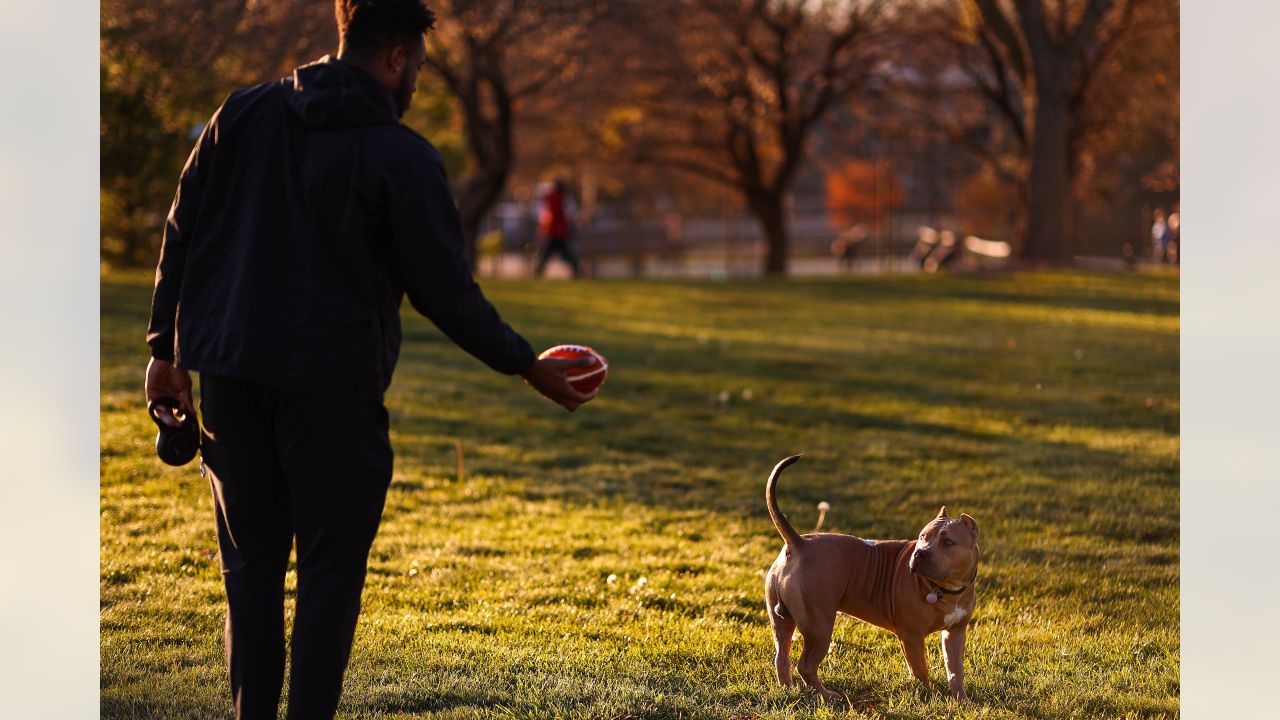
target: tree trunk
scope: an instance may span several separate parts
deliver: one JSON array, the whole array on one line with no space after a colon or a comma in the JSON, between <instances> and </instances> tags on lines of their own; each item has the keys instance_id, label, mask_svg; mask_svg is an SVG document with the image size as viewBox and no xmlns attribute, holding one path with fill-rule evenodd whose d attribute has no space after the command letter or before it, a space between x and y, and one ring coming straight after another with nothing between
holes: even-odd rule
<instances>
[{"instance_id":1,"label":"tree trunk","mask_svg":"<svg viewBox=\"0 0 1280 720\"><path fill-rule=\"evenodd\" d=\"M480 228L485 217L496 203L504 188L510 169L509 165L499 167L479 168L465 183L460 194L458 205L461 226L465 243L465 251L467 260L474 273L477 266L477 245Z\"/></svg>"},{"instance_id":2,"label":"tree trunk","mask_svg":"<svg viewBox=\"0 0 1280 720\"><path fill-rule=\"evenodd\" d=\"M1021 255L1024 259L1033 263L1062 264L1071 258L1071 250L1067 228L1067 215L1070 205L1071 175L1069 162L1070 118L1066 93L1045 87L1038 92L1031 151L1030 174L1028 189L1028 218L1027 233Z\"/></svg>"},{"instance_id":3,"label":"tree trunk","mask_svg":"<svg viewBox=\"0 0 1280 720\"><path fill-rule=\"evenodd\" d=\"M462 103L469 147L474 166L473 172L464 184L458 202L459 215L465 242L467 259L474 273L477 266L477 242L481 224L504 190L512 169L514 155L513 132L513 99L507 91L500 64L489 57L481 75L472 75L464 92L454 92ZM487 104L481 89L482 85L489 88Z\"/></svg>"},{"instance_id":4,"label":"tree trunk","mask_svg":"<svg viewBox=\"0 0 1280 720\"><path fill-rule=\"evenodd\" d=\"M766 276L783 276L787 274L789 261L789 238L782 193L755 192L749 195L748 204L752 212L756 217L764 234L766 242L766 252L763 271Z\"/></svg>"}]
</instances>

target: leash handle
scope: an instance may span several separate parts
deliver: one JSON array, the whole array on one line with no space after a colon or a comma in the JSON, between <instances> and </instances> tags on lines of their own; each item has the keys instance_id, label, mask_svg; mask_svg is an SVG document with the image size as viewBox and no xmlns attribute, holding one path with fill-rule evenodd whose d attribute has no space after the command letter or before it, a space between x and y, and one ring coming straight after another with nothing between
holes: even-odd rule
<instances>
[{"instance_id":1,"label":"leash handle","mask_svg":"<svg viewBox=\"0 0 1280 720\"><path fill-rule=\"evenodd\" d=\"M175 398L163 396L151 400L148 404L148 414L159 429L156 439L156 451L162 461L172 466L182 466L191 461L200 449L201 437L198 422L194 413L186 413L182 411L180 402ZM180 425L176 427L169 425L160 419L160 412L170 412L178 410Z\"/></svg>"},{"instance_id":2,"label":"leash handle","mask_svg":"<svg viewBox=\"0 0 1280 720\"><path fill-rule=\"evenodd\" d=\"M155 422L163 428L172 426L164 424L159 415L161 410L178 411L177 415L182 425L186 425L190 419L182 408L180 401L175 398L165 396L161 396L154 399L149 402L147 407L149 416Z\"/></svg>"}]
</instances>

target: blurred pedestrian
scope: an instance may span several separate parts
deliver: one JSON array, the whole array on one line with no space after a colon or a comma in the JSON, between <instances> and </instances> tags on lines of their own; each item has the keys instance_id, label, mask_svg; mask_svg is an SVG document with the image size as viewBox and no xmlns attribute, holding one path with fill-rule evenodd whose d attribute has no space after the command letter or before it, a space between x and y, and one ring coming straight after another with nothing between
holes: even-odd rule
<instances>
[{"instance_id":1,"label":"blurred pedestrian","mask_svg":"<svg viewBox=\"0 0 1280 720\"><path fill-rule=\"evenodd\" d=\"M1169 242L1166 251L1166 257L1169 262L1173 264L1179 264L1181 252L1180 235L1180 220L1179 205L1175 204L1172 209L1167 221L1169 232Z\"/></svg>"},{"instance_id":2,"label":"blurred pedestrian","mask_svg":"<svg viewBox=\"0 0 1280 720\"><path fill-rule=\"evenodd\" d=\"M859 223L842 232L831 244L831 254L836 258L841 269L847 272L852 272L854 261L860 247L868 242L869 234L865 224Z\"/></svg>"},{"instance_id":3,"label":"blurred pedestrian","mask_svg":"<svg viewBox=\"0 0 1280 720\"><path fill-rule=\"evenodd\" d=\"M1164 209L1158 208L1154 210L1151 231L1153 262L1161 263L1166 262L1166 252L1170 237L1170 229L1165 217Z\"/></svg>"},{"instance_id":4,"label":"blurred pedestrian","mask_svg":"<svg viewBox=\"0 0 1280 720\"><path fill-rule=\"evenodd\" d=\"M573 205L567 193L567 184L561 179L555 179L541 199L538 218L539 224L539 233L542 243L542 247L535 274L541 277L552 254L560 256L569 265L575 278L579 275L579 262L569 246Z\"/></svg>"},{"instance_id":5,"label":"blurred pedestrian","mask_svg":"<svg viewBox=\"0 0 1280 720\"><path fill-rule=\"evenodd\" d=\"M235 715L240 720L276 718L286 670L285 578L296 541L296 601L293 613L287 718L325 720L335 715L357 625L370 548L376 536L394 466L385 399L402 341L400 310L404 296L454 342L496 371L522 376L534 389L571 411L593 397L571 388L565 373L583 363L538 359L528 342L505 323L477 286L465 260L460 224L439 152L400 120L412 100L434 16L421 0L337 1L338 53L299 68L289 77L232 92L208 122L184 169L164 229L147 338L151 353L145 380L146 399L176 398L185 414L194 413L191 370L199 371L204 421L201 454L212 492L221 570L227 601L224 642Z\"/></svg>"}]
</instances>

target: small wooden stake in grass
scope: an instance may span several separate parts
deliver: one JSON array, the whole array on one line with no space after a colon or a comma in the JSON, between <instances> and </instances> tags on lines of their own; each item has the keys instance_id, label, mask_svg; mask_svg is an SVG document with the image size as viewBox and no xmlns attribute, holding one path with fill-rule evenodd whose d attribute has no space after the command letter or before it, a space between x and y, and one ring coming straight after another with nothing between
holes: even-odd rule
<instances>
[{"instance_id":1,"label":"small wooden stake in grass","mask_svg":"<svg viewBox=\"0 0 1280 720\"><path fill-rule=\"evenodd\" d=\"M457 483L460 484L464 481L464 458L462 444L460 440L455 441L457 461Z\"/></svg>"}]
</instances>

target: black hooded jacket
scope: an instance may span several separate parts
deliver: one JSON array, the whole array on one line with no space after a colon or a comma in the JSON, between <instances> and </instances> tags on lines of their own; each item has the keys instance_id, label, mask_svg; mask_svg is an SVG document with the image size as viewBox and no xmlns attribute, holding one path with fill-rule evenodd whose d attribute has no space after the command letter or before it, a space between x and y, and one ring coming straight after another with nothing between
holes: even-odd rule
<instances>
[{"instance_id":1,"label":"black hooded jacket","mask_svg":"<svg viewBox=\"0 0 1280 720\"><path fill-rule=\"evenodd\" d=\"M439 153L426 140L398 122L395 100L369 73L327 56L284 79L233 92L208 122L184 169L165 228L147 337L153 357L177 362L178 366L296 391L352 399L380 399L391 381L401 342L399 311L403 295L458 345L500 373L524 373L536 359L530 345L501 319L474 281L465 261L460 224Z\"/></svg>"}]
</instances>

